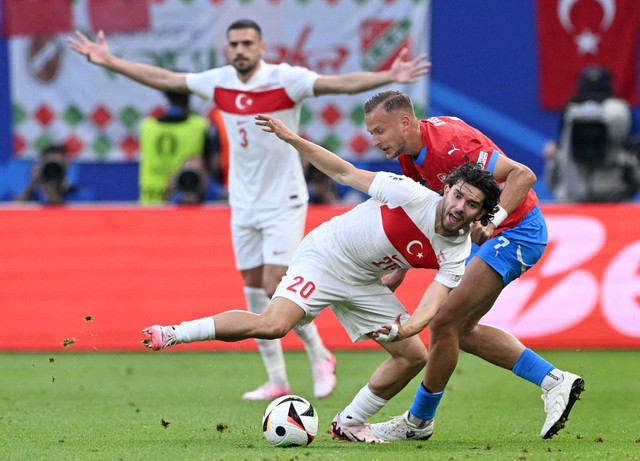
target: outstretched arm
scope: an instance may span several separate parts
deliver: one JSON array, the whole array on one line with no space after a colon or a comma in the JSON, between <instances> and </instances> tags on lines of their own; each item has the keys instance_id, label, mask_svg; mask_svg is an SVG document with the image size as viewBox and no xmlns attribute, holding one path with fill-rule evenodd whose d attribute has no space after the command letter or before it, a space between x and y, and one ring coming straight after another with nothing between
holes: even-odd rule
<instances>
[{"instance_id":1,"label":"outstretched arm","mask_svg":"<svg viewBox=\"0 0 640 461\"><path fill-rule=\"evenodd\" d=\"M117 57L110 52L103 31L98 31L98 42L94 42L90 40L80 31L76 31L76 38L68 37L67 42L72 50L86 57L89 62L121 74L144 85L163 91L188 92L186 81L186 75L183 73L173 72L159 67L128 61Z\"/></svg>"},{"instance_id":2,"label":"outstretched arm","mask_svg":"<svg viewBox=\"0 0 640 461\"><path fill-rule=\"evenodd\" d=\"M418 306L409 319L404 324L400 324L400 313L396 318L393 325L389 324L383 325L378 329L373 332L373 336L376 340L386 342L401 340L419 333L429 324L444 304L451 290L451 289L434 280L426 290Z\"/></svg>"},{"instance_id":3,"label":"outstretched arm","mask_svg":"<svg viewBox=\"0 0 640 461\"><path fill-rule=\"evenodd\" d=\"M259 114L255 116L256 121L256 125L261 126L263 131L273 133L281 139L292 146L311 163L317 168L331 178L341 184L346 185L363 192L368 193L371 184L377 173L359 169L353 165L327 150L305 139L294 133L283 123L274 117L262 114Z\"/></svg>"},{"instance_id":4,"label":"outstretched arm","mask_svg":"<svg viewBox=\"0 0 640 461\"><path fill-rule=\"evenodd\" d=\"M315 95L344 93L351 94L373 89L392 82L399 83L413 83L417 82L419 77L427 74L431 65L427 60L427 55L423 54L412 60L406 60L408 52L407 48L403 48L399 55L394 61L390 69L385 71L373 72L356 72L342 75L326 76L319 76L314 85Z\"/></svg>"}]
</instances>

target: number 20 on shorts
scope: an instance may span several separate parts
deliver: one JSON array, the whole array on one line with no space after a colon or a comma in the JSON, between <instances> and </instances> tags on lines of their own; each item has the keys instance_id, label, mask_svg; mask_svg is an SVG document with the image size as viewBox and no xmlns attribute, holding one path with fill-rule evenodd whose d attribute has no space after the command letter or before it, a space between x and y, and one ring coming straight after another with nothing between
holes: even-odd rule
<instances>
[{"instance_id":1,"label":"number 20 on shorts","mask_svg":"<svg viewBox=\"0 0 640 461\"><path fill-rule=\"evenodd\" d=\"M287 290L291 291L298 294L303 298L306 299L314 292L316 287L314 283L310 281L305 282L304 278L300 276L296 276L293 283L287 287Z\"/></svg>"}]
</instances>

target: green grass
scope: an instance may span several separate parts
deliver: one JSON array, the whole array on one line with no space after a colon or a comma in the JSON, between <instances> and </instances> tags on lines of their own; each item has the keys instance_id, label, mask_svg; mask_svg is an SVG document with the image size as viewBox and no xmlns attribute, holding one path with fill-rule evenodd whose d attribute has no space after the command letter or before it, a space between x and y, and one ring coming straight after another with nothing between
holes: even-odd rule
<instances>
[{"instance_id":1,"label":"green grass","mask_svg":"<svg viewBox=\"0 0 640 461\"><path fill-rule=\"evenodd\" d=\"M438 411L434 435L431 440L372 445L333 441L328 430L331 421L365 383L373 370L386 356L381 352L338 352L338 387L332 396L323 400L313 400L308 360L302 351L285 354L293 392L311 400L320 415L320 434L308 448L279 449L271 447L263 438L260 425L266 402L242 402L239 395L261 383L265 376L258 353L181 353L176 351L159 353L74 353L70 351L41 354L0 354L0 459L5 460L120 460L156 459L185 460L394 460L399 459L454 460L476 459L489 460L619 460L640 459L640 351L599 351L545 352L541 355L558 366L583 375L587 390L575 406L566 429L549 441L538 436L544 417L539 388L474 357L463 354ZM417 379L372 420L381 421L403 412L409 406L418 383Z\"/></svg>"}]
</instances>

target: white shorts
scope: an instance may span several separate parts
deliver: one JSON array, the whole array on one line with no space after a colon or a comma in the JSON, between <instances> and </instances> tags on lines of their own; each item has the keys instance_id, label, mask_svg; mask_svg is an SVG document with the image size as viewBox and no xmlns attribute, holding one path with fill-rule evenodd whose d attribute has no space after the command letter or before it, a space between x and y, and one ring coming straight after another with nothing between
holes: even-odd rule
<instances>
[{"instance_id":1,"label":"white shorts","mask_svg":"<svg viewBox=\"0 0 640 461\"><path fill-rule=\"evenodd\" d=\"M255 210L231 208L231 230L237 270L247 270L267 264L287 266L303 237L308 204L304 204L294 207L287 207L265 210Z\"/></svg>"},{"instance_id":2,"label":"white shorts","mask_svg":"<svg viewBox=\"0 0 640 461\"><path fill-rule=\"evenodd\" d=\"M321 311L329 305L353 342L357 342L368 339L367 335L384 324L392 324L397 314L402 313L401 322L404 323L409 317L407 311L394 294L384 284L380 279L367 283L348 282L331 272L320 268L307 261L294 261L278 286L272 298L283 297L292 301L305 311L305 317L300 323L307 323L316 318Z\"/></svg>"}]
</instances>

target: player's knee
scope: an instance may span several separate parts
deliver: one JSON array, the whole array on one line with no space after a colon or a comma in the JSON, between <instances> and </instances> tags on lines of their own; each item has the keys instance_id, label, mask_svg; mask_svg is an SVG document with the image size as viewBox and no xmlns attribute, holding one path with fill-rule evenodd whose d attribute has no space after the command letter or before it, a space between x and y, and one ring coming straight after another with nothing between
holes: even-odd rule
<instances>
[{"instance_id":1,"label":"player's knee","mask_svg":"<svg viewBox=\"0 0 640 461\"><path fill-rule=\"evenodd\" d=\"M279 280L272 279L274 280L268 279L270 280L264 280L263 283L263 288L268 298L271 299L279 283Z\"/></svg>"},{"instance_id":2,"label":"player's knee","mask_svg":"<svg viewBox=\"0 0 640 461\"><path fill-rule=\"evenodd\" d=\"M428 352L425 347L424 350L420 351L413 356L411 361L411 365L413 369L420 370L426 366L428 361Z\"/></svg>"},{"instance_id":3,"label":"player's knee","mask_svg":"<svg viewBox=\"0 0 640 461\"><path fill-rule=\"evenodd\" d=\"M429 334L432 339L436 339L441 336L457 335L459 328L459 322L457 318L451 315L447 315L445 312L441 312L429 323Z\"/></svg>"},{"instance_id":4,"label":"player's knee","mask_svg":"<svg viewBox=\"0 0 640 461\"><path fill-rule=\"evenodd\" d=\"M287 334L291 330L292 326L286 319L271 315L269 313L261 314L262 325L261 326L261 337L264 339L276 339L281 338Z\"/></svg>"},{"instance_id":5,"label":"player's knee","mask_svg":"<svg viewBox=\"0 0 640 461\"><path fill-rule=\"evenodd\" d=\"M268 323L263 325L261 329L260 336L263 339L275 339L282 338L288 331L283 325L279 324Z\"/></svg>"},{"instance_id":6,"label":"player's knee","mask_svg":"<svg viewBox=\"0 0 640 461\"><path fill-rule=\"evenodd\" d=\"M415 345L407 349L399 358L403 367L412 372L417 373L426 366L428 359L428 353L427 349L421 341Z\"/></svg>"},{"instance_id":7,"label":"player's knee","mask_svg":"<svg viewBox=\"0 0 640 461\"><path fill-rule=\"evenodd\" d=\"M469 352L472 342L472 329L464 328L460 328L458 334L459 348L465 352Z\"/></svg>"},{"instance_id":8,"label":"player's knee","mask_svg":"<svg viewBox=\"0 0 640 461\"><path fill-rule=\"evenodd\" d=\"M459 349L465 352L469 352L470 344L467 337L464 333L465 332L459 332L458 339Z\"/></svg>"}]
</instances>

